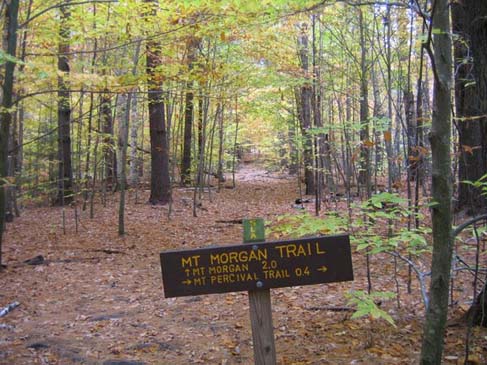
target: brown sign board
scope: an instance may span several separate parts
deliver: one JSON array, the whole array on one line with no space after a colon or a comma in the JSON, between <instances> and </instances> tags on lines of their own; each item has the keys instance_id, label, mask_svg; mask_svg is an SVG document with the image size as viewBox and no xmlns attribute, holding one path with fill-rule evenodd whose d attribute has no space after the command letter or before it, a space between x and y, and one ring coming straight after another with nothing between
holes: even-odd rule
<instances>
[{"instance_id":1,"label":"brown sign board","mask_svg":"<svg viewBox=\"0 0 487 365\"><path fill-rule=\"evenodd\" d=\"M353 273L350 244L348 235L337 235L290 240L203 248L198 249L162 252L160 255L165 297L174 297L275 288L347 281L353 281Z\"/></svg>"}]
</instances>

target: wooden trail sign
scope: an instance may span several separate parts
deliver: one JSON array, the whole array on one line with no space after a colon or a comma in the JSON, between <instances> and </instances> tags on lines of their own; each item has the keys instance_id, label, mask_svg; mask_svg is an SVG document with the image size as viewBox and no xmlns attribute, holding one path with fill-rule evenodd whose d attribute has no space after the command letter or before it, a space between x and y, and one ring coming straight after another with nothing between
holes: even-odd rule
<instances>
[{"instance_id":1,"label":"wooden trail sign","mask_svg":"<svg viewBox=\"0 0 487 365\"><path fill-rule=\"evenodd\" d=\"M325 283L347 281L353 280L353 273L349 237L345 235L318 237L281 241L205 248L192 250L168 251L160 254L165 296L172 297L264 289Z\"/></svg>"},{"instance_id":2,"label":"wooden trail sign","mask_svg":"<svg viewBox=\"0 0 487 365\"><path fill-rule=\"evenodd\" d=\"M249 291L249 306L254 352L254 361L256 365L275 365L276 361L270 294L270 288L345 281L353 281L353 273L350 244L348 235L341 235L270 242L265 242L264 224L262 219L244 220L244 245L237 245L205 248L190 250L167 251L160 254L165 297L173 297L241 291Z\"/></svg>"}]
</instances>

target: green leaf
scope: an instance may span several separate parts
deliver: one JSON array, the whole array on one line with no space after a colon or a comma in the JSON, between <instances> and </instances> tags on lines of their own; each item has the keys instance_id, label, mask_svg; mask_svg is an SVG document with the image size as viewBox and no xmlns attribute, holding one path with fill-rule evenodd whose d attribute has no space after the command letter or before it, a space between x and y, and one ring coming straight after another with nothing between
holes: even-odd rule
<instances>
[{"instance_id":1,"label":"green leaf","mask_svg":"<svg viewBox=\"0 0 487 365\"><path fill-rule=\"evenodd\" d=\"M432 200L427 204L426 205L427 207L432 208L436 207L440 205L440 203L433 200Z\"/></svg>"},{"instance_id":2,"label":"green leaf","mask_svg":"<svg viewBox=\"0 0 487 365\"><path fill-rule=\"evenodd\" d=\"M365 249L370 246L368 243L364 243L357 245L357 250L360 250L358 251Z\"/></svg>"},{"instance_id":3,"label":"green leaf","mask_svg":"<svg viewBox=\"0 0 487 365\"><path fill-rule=\"evenodd\" d=\"M45 79L49 77L49 74L48 73L44 71L40 71L37 75L38 79Z\"/></svg>"},{"instance_id":4,"label":"green leaf","mask_svg":"<svg viewBox=\"0 0 487 365\"><path fill-rule=\"evenodd\" d=\"M392 299L396 294L389 292L373 292L368 294L363 291L356 291L351 293L347 294L348 299L349 297L348 305L355 305L357 308L356 312L352 315L351 319L355 319L366 316L369 316L373 319L383 319L395 327L396 326L392 317L388 313L381 309L375 304L374 299Z\"/></svg>"},{"instance_id":5,"label":"green leaf","mask_svg":"<svg viewBox=\"0 0 487 365\"><path fill-rule=\"evenodd\" d=\"M8 62L24 65L25 63L19 59L7 53L0 49L0 65L2 65Z\"/></svg>"},{"instance_id":6,"label":"green leaf","mask_svg":"<svg viewBox=\"0 0 487 365\"><path fill-rule=\"evenodd\" d=\"M439 28L433 28L432 30L432 34L438 35L447 34L449 33L445 32Z\"/></svg>"}]
</instances>

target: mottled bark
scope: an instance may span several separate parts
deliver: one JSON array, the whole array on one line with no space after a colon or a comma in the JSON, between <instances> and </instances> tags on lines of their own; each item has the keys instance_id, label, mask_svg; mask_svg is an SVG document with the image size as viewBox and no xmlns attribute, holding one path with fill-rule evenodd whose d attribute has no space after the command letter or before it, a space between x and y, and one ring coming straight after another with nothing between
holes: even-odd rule
<instances>
[{"instance_id":1,"label":"mottled bark","mask_svg":"<svg viewBox=\"0 0 487 365\"><path fill-rule=\"evenodd\" d=\"M420 363L424 365L441 364L448 306L448 300L452 253L451 176L451 156L450 152L451 130L451 112L452 62L449 11L449 0L437 0L434 5L433 22L432 27L438 30L433 37L435 72L433 116L430 137L432 152L432 217L433 241L432 268L430 288L430 302L426 314Z\"/></svg>"},{"instance_id":2,"label":"mottled bark","mask_svg":"<svg viewBox=\"0 0 487 365\"><path fill-rule=\"evenodd\" d=\"M452 4L453 31L461 37L462 42L458 41L455 43L456 79L455 90L457 115L466 119L458 121L460 157L459 166L459 181L466 180L475 181L484 175L487 171L487 46L487 2L483 0L468 0L461 2L456 2ZM457 209L467 209L467 213L473 215L485 210L487 206L486 198L481 195L481 191L469 185L460 183L458 196ZM483 288L467 313L469 324L487 326L487 283ZM466 60L472 62L462 62Z\"/></svg>"},{"instance_id":3,"label":"mottled bark","mask_svg":"<svg viewBox=\"0 0 487 365\"><path fill-rule=\"evenodd\" d=\"M475 181L482 177L487 171L487 117L487 105L486 101L487 97L487 55L487 2L479 0L469 0L462 3L458 2L452 3L452 11L453 31L460 36L454 44L455 68L455 106L459 139L458 147L459 157L458 177L460 182L458 186L458 199L455 209L460 210L466 210L468 214L473 215L485 209L487 205L485 197L481 196L481 190L471 185L462 183L462 181Z\"/></svg>"}]
</instances>

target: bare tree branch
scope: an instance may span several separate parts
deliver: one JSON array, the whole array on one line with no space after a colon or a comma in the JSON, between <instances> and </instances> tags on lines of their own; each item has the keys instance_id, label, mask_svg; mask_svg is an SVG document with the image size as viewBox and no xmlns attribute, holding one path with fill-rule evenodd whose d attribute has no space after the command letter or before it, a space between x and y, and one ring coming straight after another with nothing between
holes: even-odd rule
<instances>
[{"instance_id":1,"label":"bare tree branch","mask_svg":"<svg viewBox=\"0 0 487 365\"><path fill-rule=\"evenodd\" d=\"M457 227L453 230L452 234L454 238L467 227L479 221L483 220L487 220L487 214L483 214L468 220Z\"/></svg>"},{"instance_id":2,"label":"bare tree branch","mask_svg":"<svg viewBox=\"0 0 487 365\"><path fill-rule=\"evenodd\" d=\"M64 3L59 3L42 10L39 12L33 15L24 22L19 25L19 29L24 27L33 20L46 13L53 9L60 8L64 6L71 6L87 4L96 3L118 3L118 0L87 0L89 1L84 1L74 2L67 4L63 2Z\"/></svg>"},{"instance_id":3,"label":"bare tree branch","mask_svg":"<svg viewBox=\"0 0 487 365\"><path fill-rule=\"evenodd\" d=\"M98 48L95 50L82 50L59 53L49 52L51 53L27 53L26 56L47 57L51 56L53 57L74 55L77 54L91 54L97 52L104 52L111 51L123 48L137 43L143 41L151 40L161 36L176 32L188 26L183 24L182 26L163 32L159 32L150 36L136 38L127 42L103 48Z\"/></svg>"}]
</instances>

